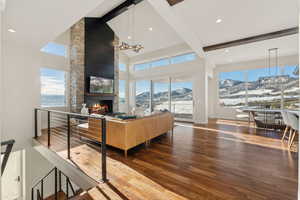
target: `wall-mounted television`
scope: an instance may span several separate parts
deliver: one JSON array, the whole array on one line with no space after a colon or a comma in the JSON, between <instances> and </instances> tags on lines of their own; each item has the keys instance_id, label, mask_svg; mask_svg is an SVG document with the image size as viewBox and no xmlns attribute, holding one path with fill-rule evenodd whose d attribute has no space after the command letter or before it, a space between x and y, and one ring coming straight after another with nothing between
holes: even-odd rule
<instances>
[{"instance_id":1,"label":"wall-mounted television","mask_svg":"<svg viewBox=\"0 0 300 200\"><path fill-rule=\"evenodd\" d=\"M90 83L89 92L92 93L97 93L101 94L102 93L113 94L114 89L113 80L114 79L102 78L103 77L90 76Z\"/></svg>"}]
</instances>

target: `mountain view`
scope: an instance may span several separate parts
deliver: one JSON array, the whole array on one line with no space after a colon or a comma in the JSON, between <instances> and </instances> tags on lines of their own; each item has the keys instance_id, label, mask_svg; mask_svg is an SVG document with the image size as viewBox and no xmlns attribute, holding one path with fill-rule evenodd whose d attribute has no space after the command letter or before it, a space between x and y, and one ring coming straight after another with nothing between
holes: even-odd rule
<instances>
[{"instance_id":1,"label":"mountain view","mask_svg":"<svg viewBox=\"0 0 300 200\"><path fill-rule=\"evenodd\" d=\"M257 105L269 105L275 108L280 108L281 98L281 91L282 91L285 104L286 107L296 106L294 105L298 103L299 93L299 82L298 78L287 75L283 75L279 76L270 76L260 77L259 80L246 82L237 80L227 79L219 81L219 100L221 105L229 107L240 107L245 105L246 94L248 97L248 106Z\"/></svg>"},{"instance_id":2,"label":"mountain view","mask_svg":"<svg viewBox=\"0 0 300 200\"><path fill-rule=\"evenodd\" d=\"M179 117L186 118L190 118L192 117L193 109L193 103L192 90L188 88L178 88L180 89L172 90L171 93L172 100L171 103L171 109L173 113ZM169 111L169 102L168 91L164 91L166 92L158 92L153 94L153 102L154 110L159 110L168 109ZM150 92L142 92L136 96L136 104L137 106L146 110L149 110L150 105Z\"/></svg>"}]
</instances>

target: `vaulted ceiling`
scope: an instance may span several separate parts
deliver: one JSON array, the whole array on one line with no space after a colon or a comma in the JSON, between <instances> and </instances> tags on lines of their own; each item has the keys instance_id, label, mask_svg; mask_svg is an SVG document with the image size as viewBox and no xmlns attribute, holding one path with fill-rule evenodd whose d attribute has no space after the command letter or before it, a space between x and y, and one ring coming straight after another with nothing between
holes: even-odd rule
<instances>
[{"instance_id":1,"label":"vaulted ceiling","mask_svg":"<svg viewBox=\"0 0 300 200\"><path fill-rule=\"evenodd\" d=\"M262 50L274 44L281 48L282 54L296 54L298 50L296 45L299 38L295 35L290 37L284 37L267 41L264 41L232 48L231 55L227 54L223 55L222 50L206 53L202 52L202 47L244 38L257 35L281 30L298 26L298 7L297 0L253 0L249 1L231 0L222 1L216 0L186 0L175 3L168 0L145 0L136 6L135 11L135 25L134 38L137 42L142 44L145 48L140 54L146 53L160 49L166 48L181 43L187 43L195 51L202 56L204 55L216 60L216 63L224 63L236 60L247 59L243 57L254 59L266 55ZM126 12L110 21L109 24L119 37L123 41L131 42L127 39L130 34L128 26L128 12ZM238 55L250 48L254 50L245 51L250 55ZM131 57L138 55L129 51L127 55ZM261 50L255 51L256 48Z\"/></svg>"},{"instance_id":2,"label":"vaulted ceiling","mask_svg":"<svg viewBox=\"0 0 300 200\"><path fill-rule=\"evenodd\" d=\"M109 25L119 37L121 41L124 41L128 43L140 43L145 47L141 53L145 53L153 51L175 45L184 42L168 24L166 21L162 20L161 16L157 13L153 7L145 0L138 4L137 4L135 8L125 12L108 22ZM138 55L130 50L125 53L129 56L133 56ZM131 39L127 39L130 35ZM134 25L134 30L132 30Z\"/></svg>"}]
</instances>

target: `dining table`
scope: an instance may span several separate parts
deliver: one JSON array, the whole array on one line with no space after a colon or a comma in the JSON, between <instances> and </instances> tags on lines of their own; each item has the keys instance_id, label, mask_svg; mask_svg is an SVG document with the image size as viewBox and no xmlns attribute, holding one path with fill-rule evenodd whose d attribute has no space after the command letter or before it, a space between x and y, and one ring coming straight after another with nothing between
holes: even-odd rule
<instances>
[{"instance_id":1,"label":"dining table","mask_svg":"<svg viewBox=\"0 0 300 200\"><path fill-rule=\"evenodd\" d=\"M282 129L286 128L282 121L282 117L281 115L282 111L284 111L292 113L298 117L299 117L300 113L300 110L282 109L276 109L262 108L244 107L240 109L247 114L248 112L248 117L249 123L250 125L251 119L255 124L255 126L259 128L274 129Z\"/></svg>"}]
</instances>

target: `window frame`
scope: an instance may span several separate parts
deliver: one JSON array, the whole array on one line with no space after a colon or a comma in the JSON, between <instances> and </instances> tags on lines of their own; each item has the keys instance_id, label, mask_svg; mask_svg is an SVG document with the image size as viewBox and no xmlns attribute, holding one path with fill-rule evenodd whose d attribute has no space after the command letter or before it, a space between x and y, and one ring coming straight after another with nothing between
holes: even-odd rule
<instances>
[{"instance_id":1,"label":"window frame","mask_svg":"<svg viewBox=\"0 0 300 200\"><path fill-rule=\"evenodd\" d=\"M69 106L69 100L68 102L69 94L69 90L68 92L69 84L69 72L63 69L59 69L47 67L41 67L40 70L40 107L45 108L64 108ZM42 90L42 83L41 76L42 78L41 70L44 69L56 71L59 71L64 73L64 105L57 105L53 106L51 105L47 105L43 106L42 103L42 95L43 97Z\"/></svg>"},{"instance_id":2,"label":"window frame","mask_svg":"<svg viewBox=\"0 0 300 200\"><path fill-rule=\"evenodd\" d=\"M134 63L133 66L133 70L134 72L143 71L159 67L161 67L176 64L182 64L180 63L190 62L197 59L197 54L194 52L189 52L185 53L179 54L172 56L167 57L163 57L157 58L152 60L139 63ZM186 56L187 55L194 55L194 58L196 59L190 60L185 60L181 62L176 63L172 63L172 59L178 57L182 56ZM163 60L167 60L168 62L168 64L166 65L153 66L153 63L158 62ZM138 70L136 70L136 66L139 65L144 65L142 64L148 65L147 68Z\"/></svg>"},{"instance_id":3,"label":"window frame","mask_svg":"<svg viewBox=\"0 0 300 200\"><path fill-rule=\"evenodd\" d=\"M118 86L119 84L118 93L118 101L119 105L126 105L127 103L127 91L126 93L127 88L127 86L126 88L127 82L129 80L123 79L119 79L119 83ZM121 86L120 82L123 81L124 81L124 98L125 102L123 103L120 102L120 84Z\"/></svg>"}]
</instances>

